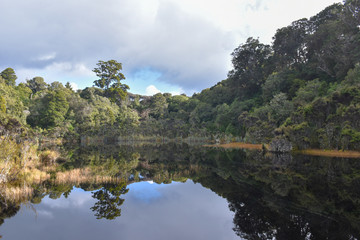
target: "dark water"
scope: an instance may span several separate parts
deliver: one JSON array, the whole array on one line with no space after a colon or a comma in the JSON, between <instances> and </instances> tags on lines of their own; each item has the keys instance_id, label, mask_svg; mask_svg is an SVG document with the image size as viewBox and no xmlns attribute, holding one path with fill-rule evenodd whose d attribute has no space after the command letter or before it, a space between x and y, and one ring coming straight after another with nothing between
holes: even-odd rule
<instances>
[{"instance_id":1,"label":"dark water","mask_svg":"<svg viewBox=\"0 0 360 240\"><path fill-rule=\"evenodd\" d=\"M61 149L64 159L58 163L57 170L65 172L73 169L84 168L90 169L94 175L110 176L118 180L109 182L85 181L58 183L55 172L50 180L30 185L34 190L31 196L16 201L8 199L5 195L1 197L0 234L5 239L359 239L360 221L360 159L351 159L316 157L297 155L274 155L252 150L226 150L172 144L159 146L147 145L141 147L127 146L103 146L79 147L75 149Z\"/></svg>"}]
</instances>

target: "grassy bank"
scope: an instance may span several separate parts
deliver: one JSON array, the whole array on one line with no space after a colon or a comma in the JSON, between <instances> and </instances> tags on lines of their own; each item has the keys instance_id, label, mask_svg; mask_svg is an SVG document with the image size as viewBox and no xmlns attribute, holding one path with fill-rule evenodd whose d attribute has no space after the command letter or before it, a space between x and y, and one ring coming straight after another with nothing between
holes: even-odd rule
<instances>
[{"instance_id":1,"label":"grassy bank","mask_svg":"<svg viewBox=\"0 0 360 240\"><path fill-rule=\"evenodd\" d=\"M360 158L360 152L356 151L344 150L331 150L313 149L308 149L306 150L296 151L296 153L304 154L305 155L320 156L333 157L352 158Z\"/></svg>"},{"instance_id":2,"label":"grassy bank","mask_svg":"<svg viewBox=\"0 0 360 240\"><path fill-rule=\"evenodd\" d=\"M306 155L317 156L331 157L352 158L360 158L360 152L358 151L342 150L333 150L313 149L308 149L304 150L299 150L293 151L293 153ZM264 146L266 149L266 145L258 144L254 144L238 142L233 142L231 143L222 144L202 145L205 147L223 148L226 149L255 149L260 150L264 149Z\"/></svg>"},{"instance_id":3,"label":"grassy bank","mask_svg":"<svg viewBox=\"0 0 360 240\"><path fill-rule=\"evenodd\" d=\"M248 149L256 149L261 150L263 149L263 145L261 144L254 144L238 142L230 142L232 143L220 144L204 145L202 146L209 147L216 147L229 149L230 148Z\"/></svg>"}]
</instances>

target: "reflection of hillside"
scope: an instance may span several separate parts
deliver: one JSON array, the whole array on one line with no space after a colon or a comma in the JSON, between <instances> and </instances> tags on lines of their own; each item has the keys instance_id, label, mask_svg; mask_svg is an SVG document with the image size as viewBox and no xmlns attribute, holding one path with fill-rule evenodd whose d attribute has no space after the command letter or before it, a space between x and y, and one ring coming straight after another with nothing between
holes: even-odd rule
<instances>
[{"instance_id":1,"label":"reflection of hillside","mask_svg":"<svg viewBox=\"0 0 360 240\"><path fill-rule=\"evenodd\" d=\"M342 239L346 236L358 237L360 228L360 187L360 162L353 159L334 159L321 157L282 155L268 155L256 150L224 150L203 148L199 146L193 147L186 144L167 144L169 145L115 146L82 147L65 151L66 161L53 167L49 178L38 184L32 184L31 193L15 201L15 207L21 202L39 203L46 196L55 199L63 195L67 198L74 186L94 192L93 196L100 199L93 210L97 211L98 217L113 218L120 215L123 200L119 195L127 193L126 186L132 182L152 180L157 183L169 183L173 181L184 181L189 178L200 183L228 200L230 209L234 212L234 229L238 235L246 239L263 239L267 238L286 239L289 235L296 239L303 239L312 236L317 239L329 238ZM111 205L102 205L102 199L107 197Z\"/></svg>"},{"instance_id":2,"label":"reflection of hillside","mask_svg":"<svg viewBox=\"0 0 360 240\"><path fill-rule=\"evenodd\" d=\"M278 156L270 155L264 156L259 152L248 152L247 157L240 162L235 163L226 171L221 163L215 168L212 175L198 180L202 185L211 189L228 200L230 209L235 212L234 223L234 229L239 236L248 239L286 239L290 236L294 239L305 239L310 236L316 239L349 239L349 235L359 237L360 226L359 203L360 198L357 189L359 163L355 160L345 159L334 159L284 155ZM223 172L228 173L225 180ZM225 154L223 160L227 162Z\"/></svg>"}]
</instances>

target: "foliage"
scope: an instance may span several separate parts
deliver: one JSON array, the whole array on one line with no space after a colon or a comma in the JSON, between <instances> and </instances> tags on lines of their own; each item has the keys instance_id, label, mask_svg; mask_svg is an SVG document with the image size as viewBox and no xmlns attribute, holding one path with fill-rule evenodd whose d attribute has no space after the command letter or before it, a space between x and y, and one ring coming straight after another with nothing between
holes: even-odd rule
<instances>
[{"instance_id":1,"label":"foliage","mask_svg":"<svg viewBox=\"0 0 360 240\"><path fill-rule=\"evenodd\" d=\"M34 94L41 91L45 90L48 86L48 85L44 80L42 77L35 77L30 80L27 80L26 85L29 89L30 88L33 93Z\"/></svg>"},{"instance_id":2,"label":"foliage","mask_svg":"<svg viewBox=\"0 0 360 240\"><path fill-rule=\"evenodd\" d=\"M168 106L166 99L163 94L159 93L156 93L151 99L149 108L151 109L150 114L150 116L154 117L156 119L162 118L167 110Z\"/></svg>"},{"instance_id":3,"label":"foliage","mask_svg":"<svg viewBox=\"0 0 360 240\"><path fill-rule=\"evenodd\" d=\"M43 128L49 128L56 127L62 125L65 119L65 116L69 108L69 104L66 98L66 93L60 90L51 90L47 92L45 96L38 96L35 100L33 105L31 105L30 110L31 114L27 117L29 122L32 126L39 126Z\"/></svg>"},{"instance_id":4,"label":"foliage","mask_svg":"<svg viewBox=\"0 0 360 240\"><path fill-rule=\"evenodd\" d=\"M24 104L21 97L21 92L16 90L13 86L8 85L4 82L0 82L0 95L2 99L1 102L1 115L3 119L3 123L8 122L8 120L13 119L14 119L22 124L25 124L25 118L26 116ZM26 102L26 98L25 96L25 100Z\"/></svg>"},{"instance_id":5,"label":"foliage","mask_svg":"<svg viewBox=\"0 0 360 240\"><path fill-rule=\"evenodd\" d=\"M128 85L122 83L120 82L126 78L120 71L122 70L122 64L117 62L116 60L102 61L100 60L97 64L98 67L93 69L93 71L99 79L94 81L95 86L105 89L106 94L115 102L118 98L123 99L125 98L127 90L129 89Z\"/></svg>"},{"instance_id":6,"label":"foliage","mask_svg":"<svg viewBox=\"0 0 360 240\"><path fill-rule=\"evenodd\" d=\"M0 96L0 110L2 114L5 114L6 112L6 101L4 97L2 96Z\"/></svg>"},{"instance_id":7,"label":"foliage","mask_svg":"<svg viewBox=\"0 0 360 240\"><path fill-rule=\"evenodd\" d=\"M15 86L17 77L15 73L14 69L10 68L7 68L1 72L0 75L7 85L11 86Z\"/></svg>"},{"instance_id":8,"label":"foliage","mask_svg":"<svg viewBox=\"0 0 360 240\"><path fill-rule=\"evenodd\" d=\"M112 184L107 184L101 189L97 191L92 193L93 198L99 200L95 204L91 209L95 214L96 218L99 219L106 218L104 219L112 220L117 217L121 216L121 208L120 208L124 201L125 200L119 197L123 194L125 194L130 190L126 188L126 184L124 183L116 185Z\"/></svg>"},{"instance_id":9,"label":"foliage","mask_svg":"<svg viewBox=\"0 0 360 240\"><path fill-rule=\"evenodd\" d=\"M261 91L261 85L264 83L265 77L271 69L269 62L271 58L271 46L262 44L256 39L252 38L248 38L245 44L243 44L236 48L232 54L232 61L234 69L230 71L228 75L229 79L229 83L232 88L234 92L233 96L242 98L246 97L250 97L251 95L255 95Z\"/></svg>"}]
</instances>

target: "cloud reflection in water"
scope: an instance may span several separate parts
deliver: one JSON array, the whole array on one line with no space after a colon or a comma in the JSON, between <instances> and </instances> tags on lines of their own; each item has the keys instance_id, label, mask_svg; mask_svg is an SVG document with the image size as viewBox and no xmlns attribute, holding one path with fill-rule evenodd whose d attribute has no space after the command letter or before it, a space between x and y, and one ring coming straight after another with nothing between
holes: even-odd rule
<instances>
[{"instance_id":1,"label":"cloud reflection in water","mask_svg":"<svg viewBox=\"0 0 360 240\"><path fill-rule=\"evenodd\" d=\"M146 182L135 183L128 186L129 192L121 196L125 201L121 208L121 216L111 221L104 219L97 220L90 209L94 204L96 200L91 197L91 192L86 192L75 188L67 199L63 196L55 200L46 197L39 205L34 205L39 216L34 217L34 212L26 208L14 217L6 220L2 227L5 230L1 232L5 239L97 239L101 238L112 239L212 239L220 240L239 239L233 231L232 214L229 210L227 201L209 190L189 180L185 183L159 184L153 184Z\"/></svg>"}]
</instances>

